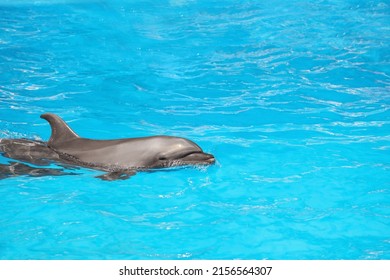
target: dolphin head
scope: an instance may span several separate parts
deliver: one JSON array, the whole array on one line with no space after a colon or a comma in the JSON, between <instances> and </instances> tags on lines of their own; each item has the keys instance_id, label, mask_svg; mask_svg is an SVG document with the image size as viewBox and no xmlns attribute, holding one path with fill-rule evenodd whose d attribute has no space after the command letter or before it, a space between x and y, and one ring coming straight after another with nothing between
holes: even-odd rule
<instances>
[{"instance_id":1,"label":"dolphin head","mask_svg":"<svg viewBox=\"0 0 390 280\"><path fill-rule=\"evenodd\" d=\"M210 165L215 163L215 159L213 155L204 152L198 145L193 142L189 140L184 138L164 136L158 136L154 137L155 142L151 148L155 149L155 157L153 167L157 168L164 167L168 167L188 165Z\"/></svg>"}]
</instances>

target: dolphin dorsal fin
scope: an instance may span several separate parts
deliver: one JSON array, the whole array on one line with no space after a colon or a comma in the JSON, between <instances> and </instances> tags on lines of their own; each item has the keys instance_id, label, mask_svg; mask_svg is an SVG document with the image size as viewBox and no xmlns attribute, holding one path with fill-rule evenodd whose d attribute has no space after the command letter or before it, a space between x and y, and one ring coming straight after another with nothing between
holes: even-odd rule
<instances>
[{"instance_id":1,"label":"dolphin dorsal fin","mask_svg":"<svg viewBox=\"0 0 390 280\"><path fill-rule=\"evenodd\" d=\"M60 117L54 114L50 113L46 113L39 116L43 119L47 120L49 122L52 131L51 136L48 142L49 147L53 147L54 148L61 144L75 139L80 138Z\"/></svg>"}]
</instances>

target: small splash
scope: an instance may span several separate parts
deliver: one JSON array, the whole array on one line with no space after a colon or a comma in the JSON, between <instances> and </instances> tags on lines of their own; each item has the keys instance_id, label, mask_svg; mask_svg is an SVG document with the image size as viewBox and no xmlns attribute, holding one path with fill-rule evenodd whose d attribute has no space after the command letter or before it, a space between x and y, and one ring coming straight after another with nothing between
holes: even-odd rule
<instances>
[{"instance_id":1,"label":"small splash","mask_svg":"<svg viewBox=\"0 0 390 280\"><path fill-rule=\"evenodd\" d=\"M39 90L43 87L42 86L33 84L33 85L26 86L25 89L29 91L34 91Z\"/></svg>"},{"instance_id":2,"label":"small splash","mask_svg":"<svg viewBox=\"0 0 390 280\"><path fill-rule=\"evenodd\" d=\"M188 259L192 257L193 255L192 253L187 252L187 253L179 254L176 256L180 259Z\"/></svg>"}]
</instances>

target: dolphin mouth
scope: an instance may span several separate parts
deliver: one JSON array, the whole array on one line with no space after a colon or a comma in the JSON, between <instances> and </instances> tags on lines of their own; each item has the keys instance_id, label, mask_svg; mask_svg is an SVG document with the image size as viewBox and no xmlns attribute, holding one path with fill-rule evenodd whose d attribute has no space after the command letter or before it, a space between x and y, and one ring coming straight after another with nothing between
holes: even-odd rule
<instances>
[{"instance_id":1,"label":"dolphin mouth","mask_svg":"<svg viewBox=\"0 0 390 280\"><path fill-rule=\"evenodd\" d=\"M198 151L194 152L192 152L185 155L180 158L180 161L187 162L192 164L207 165L214 164L215 162L215 158L213 155L206 153Z\"/></svg>"}]
</instances>

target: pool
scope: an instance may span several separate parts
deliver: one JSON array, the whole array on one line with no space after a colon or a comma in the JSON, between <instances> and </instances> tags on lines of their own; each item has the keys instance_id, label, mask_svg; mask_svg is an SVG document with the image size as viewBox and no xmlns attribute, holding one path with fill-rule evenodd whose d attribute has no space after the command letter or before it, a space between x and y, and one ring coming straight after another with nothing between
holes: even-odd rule
<instances>
[{"instance_id":1,"label":"pool","mask_svg":"<svg viewBox=\"0 0 390 280\"><path fill-rule=\"evenodd\" d=\"M53 112L65 119L80 136L98 139L108 139L157 135L171 135L189 138L216 157L217 163L211 167L170 169L153 172L141 172L127 180L108 182L95 178L103 172L87 169L66 170L77 175L31 177L25 176L10 177L0 180L0 259L347 259L390 259L390 174L389 131L390 83L389 29L390 7L386 1L303 1L193 1L189 0L153 1L10 1L0 0L0 138L23 138L49 140L50 126L38 116L45 112ZM0 156L0 164L8 164L10 159ZM60 168L53 164L47 168Z\"/></svg>"}]
</instances>

